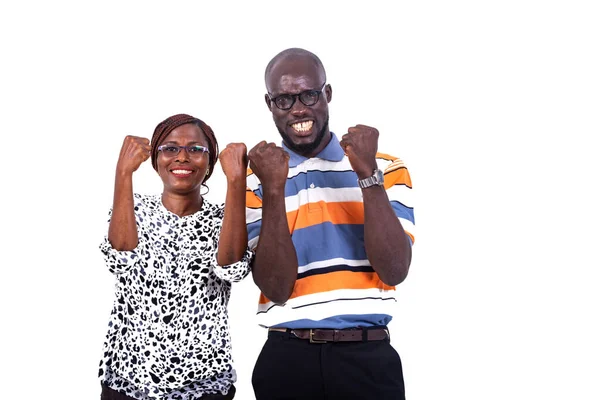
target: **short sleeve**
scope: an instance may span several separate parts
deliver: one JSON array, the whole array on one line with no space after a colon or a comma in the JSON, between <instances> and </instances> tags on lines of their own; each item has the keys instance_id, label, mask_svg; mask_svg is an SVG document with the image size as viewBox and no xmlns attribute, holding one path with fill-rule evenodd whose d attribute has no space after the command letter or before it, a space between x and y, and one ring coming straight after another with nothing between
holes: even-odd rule
<instances>
[{"instance_id":1,"label":"short sleeve","mask_svg":"<svg viewBox=\"0 0 600 400\"><path fill-rule=\"evenodd\" d=\"M111 273L118 275L128 271L139 264L142 258L140 255L142 254L145 247L143 236L139 234L140 223L138 214L136 211L136 225L138 228L138 244L133 250L127 251L121 251L114 249L108 238L108 234L104 236L104 238L99 247L104 257L105 264ZM142 206L140 198L136 195L134 200L136 208L138 208ZM112 207L109 212L108 226L112 215Z\"/></svg>"},{"instance_id":2,"label":"short sleeve","mask_svg":"<svg viewBox=\"0 0 600 400\"><path fill-rule=\"evenodd\" d=\"M257 177L256 177L249 168L247 178L246 203L246 217L248 237L248 247L252 250L256 250L258 242L262 221L262 187Z\"/></svg>"},{"instance_id":3,"label":"short sleeve","mask_svg":"<svg viewBox=\"0 0 600 400\"><path fill-rule=\"evenodd\" d=\"M382 154L378 154L378 160L379 166L384 172L384 185L391 205L396 215L400 221L405 231L410 238L412 243L414 243L415 237L415 222L413 198L413 190L411 178L408 170L403 161L397 158Z\"/></svg>"},{"instance_id":4,"label":"short sleeve","mask_svg":"<svg viewBox=\"0 0 600 400\"><path fill-rule=\"evenodd\" d=\"M219 279L230 282L238 282L245 278L250 273L250 267L254 253L249 249L246 250L241 260L235 263L224 266L219 266L217 262L217 256L218 250L214 252L213 263L213 270Z\"/></svg>"}]
</instances>

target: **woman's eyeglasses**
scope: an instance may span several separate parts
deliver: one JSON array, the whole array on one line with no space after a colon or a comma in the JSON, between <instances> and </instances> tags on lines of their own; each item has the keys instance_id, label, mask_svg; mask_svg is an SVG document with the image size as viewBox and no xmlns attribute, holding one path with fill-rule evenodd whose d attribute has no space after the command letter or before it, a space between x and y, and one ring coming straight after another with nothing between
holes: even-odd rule
<instances>
[{"instance_id":1,"label":"woman's eyeglasses","mask_svg":"<svg viewBox=\"0 0 600 400\"><path fill-rule=\"evenodd\" d=\"M185 146L181 146L170 144L165 145L158 146L158 151L162 152L164 156L169 157L173 157L177 156L182 149L185 149L190 157L202 157L204 154L208 154L209 152L208 148L204 146L198 145Z\"/></svg>"}]
</instances>

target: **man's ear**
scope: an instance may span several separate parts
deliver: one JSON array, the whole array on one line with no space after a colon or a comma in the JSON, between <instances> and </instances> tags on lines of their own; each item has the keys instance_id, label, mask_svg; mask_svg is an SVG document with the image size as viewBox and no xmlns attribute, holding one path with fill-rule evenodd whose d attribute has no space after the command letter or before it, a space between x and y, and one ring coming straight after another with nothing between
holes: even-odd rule
<instances>
[{"instance_id":1,"label":"man's ear","mask_svg":"<svg viewBox=\"0 0 600 400\"><path fill-rule=\"evenodd\" d=\"M331 101L332 97L332 88L330 84L327 84L325 88L325 92L327 101L329 103Z\"/></svg>"}]
</instances>

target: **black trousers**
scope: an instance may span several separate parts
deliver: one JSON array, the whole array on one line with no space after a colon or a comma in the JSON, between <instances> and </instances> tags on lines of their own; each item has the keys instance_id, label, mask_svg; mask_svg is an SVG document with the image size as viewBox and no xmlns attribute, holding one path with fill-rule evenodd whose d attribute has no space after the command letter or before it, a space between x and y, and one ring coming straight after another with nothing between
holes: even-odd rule
<instances>
[{"instance_id":1,"label":"black trousers","mask_svg":"<svg viewBox=\"0 0 600 400\"><path fill-rule=\"evenodd\" d=\"M271 331L255 365L252 378L256 400L401 400L405 399L403 374L400 357L388 340L365 342L345 342L317 344L295 338L289 333Z\"/></svg>"},{"instance_id":2,"label":"black trousers","mask_svg":"<svg viewBox=\"0 0 600 400\"><path fill-rule=\"evenodd\" d=\"M104 384L102 384L101 400L136 400L109 387ZM227 395L219 395L215 394L211 395L206 395L202 396L202 400L229 400L233 399L236 391L235 387L232 385Z\"/></svg>"}]
</instances>

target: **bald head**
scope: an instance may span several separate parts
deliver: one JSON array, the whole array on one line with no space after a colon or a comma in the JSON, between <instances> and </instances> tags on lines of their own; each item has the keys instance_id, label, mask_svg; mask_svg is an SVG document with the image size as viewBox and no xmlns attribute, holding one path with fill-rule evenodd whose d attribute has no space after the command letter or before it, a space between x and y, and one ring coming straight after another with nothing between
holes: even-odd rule
<instances>
[{"instance_id":1,"label":"bald head","mask_svg":"<svg viewBox=\"0 0 600 400\"><path fill-rule=\"evenodd\" d=\"M270 75L274 72L281 76L287 73L287 66L297 65L305 65L316 69L322 80L324 83L326 80L326 75L325 70L321 61L314 53L300 48L289 48L277 54L268 64L265 70L265 83L269 91L270 87Z\"/></svg>"},{"instance_id":2,"label":"bald head","mask_svg":"<svg viewBox=\"0 0 600 400\"><path fill-rule=\"evenodd\" d=\"M331 139L331 134L329 130L329 114L328 105L332 97L332 90L331 85L326 83L326 74L321 61L314 53L298 48L289 48L276 55L268 64L265 71L265 82L267 90L265 97L265 102L271 113L276 126L286 145L290 150L305 157L309 158L314 156L324 149Z\"/></svg>"}]
</instances>

